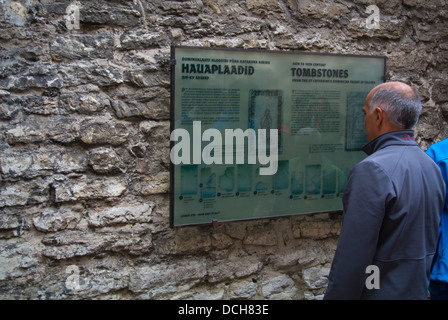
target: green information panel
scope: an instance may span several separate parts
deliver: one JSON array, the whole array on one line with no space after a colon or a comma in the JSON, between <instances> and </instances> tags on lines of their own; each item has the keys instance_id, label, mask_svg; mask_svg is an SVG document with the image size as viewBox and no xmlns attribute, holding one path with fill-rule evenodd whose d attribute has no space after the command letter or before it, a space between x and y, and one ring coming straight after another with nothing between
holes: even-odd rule
<instances>
[{"instance_id":1,"label":"green information panel","mask_svg":"<svg viewBox=\"0 0 448 320\"><path fill-rule=\"evenodd\" d=\"M361 149L366 142L362 110L366 96L371 89L385 80L385 57L227 49L184 47L172 47L171 140L171 227L300 214L338 211L342 209L342 197L350 169L365 157Z\"/></svg>"}]
</instances>

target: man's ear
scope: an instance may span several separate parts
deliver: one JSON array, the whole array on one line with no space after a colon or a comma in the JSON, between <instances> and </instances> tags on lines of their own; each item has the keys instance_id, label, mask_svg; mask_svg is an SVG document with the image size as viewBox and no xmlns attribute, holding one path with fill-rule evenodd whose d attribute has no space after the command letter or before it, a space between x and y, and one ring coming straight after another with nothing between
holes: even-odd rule
<instances>
[{"instance_id":1,"label":"man's ear","mask_svg":"<svg viewBox=\"0 0 448 320\"><path fill-rule=\"evenodd\" d=\"M385 118L387 116L384 110L378 107L376 107L374 112L375 112L377 126L380 127L381 127L384 122Z\"/></svg>"}]
</instances>

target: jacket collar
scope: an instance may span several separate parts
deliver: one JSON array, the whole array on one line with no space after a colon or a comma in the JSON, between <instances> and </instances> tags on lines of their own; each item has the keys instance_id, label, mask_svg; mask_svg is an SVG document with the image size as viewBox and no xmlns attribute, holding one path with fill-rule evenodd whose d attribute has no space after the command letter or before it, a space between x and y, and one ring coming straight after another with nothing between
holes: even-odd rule
<instances>
[{"instance_id":1,"label":"jacket collar","mask_svg":"<svg viewBox=\"0 0 448 320\"><path fill-rule=\"evenodd\" d=\"M415 141L414 134L414 130L396 130L398 131L393 131L385 133L379 136L372 140L368 143L362 148L364 152L368 155L370 155L379 150L391 145L413 145L413 146L417 145Z\"/></svg>"}]
</instances>

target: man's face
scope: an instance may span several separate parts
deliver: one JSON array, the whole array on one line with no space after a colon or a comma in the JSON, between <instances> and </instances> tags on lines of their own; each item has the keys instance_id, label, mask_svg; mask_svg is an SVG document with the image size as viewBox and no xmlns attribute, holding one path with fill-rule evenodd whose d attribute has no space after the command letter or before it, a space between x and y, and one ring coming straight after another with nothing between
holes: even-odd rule
<instances>
[{"instance_id":1,"label":"man's face","mask_svg":"<svg viewBox=\"0 0 448 320\"><path fill-rule=\"evenodd\" d=\"M367 99L363 108L363 112L365 115L364 124L368 141L370 142L372 140L377 136L376 127L376 112L370 113L369 107L368 104L369 99Z\"/></svg>"}]
</instances>

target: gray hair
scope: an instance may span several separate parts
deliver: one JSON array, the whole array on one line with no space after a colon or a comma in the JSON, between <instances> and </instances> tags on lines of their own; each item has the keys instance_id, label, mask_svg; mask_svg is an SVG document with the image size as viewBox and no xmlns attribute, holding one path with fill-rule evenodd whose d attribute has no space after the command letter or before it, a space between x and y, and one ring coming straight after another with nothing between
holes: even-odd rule
<instances>
[{"instance_id":1,"label":"gray hair","mask_svg":"<svg viewBox=\"0 0 448 320\"><path fill-rule=\"evenodd\" d=\"M409 92L390 87L386 87L380 88L373 93L369 103L370 113L374 112L375 108L378 107L385 111L390 121L394 124L404 129L410 129L414 127L418 120L422 109L420 98L416 91Z\"/></svg>"}]
</instances>

